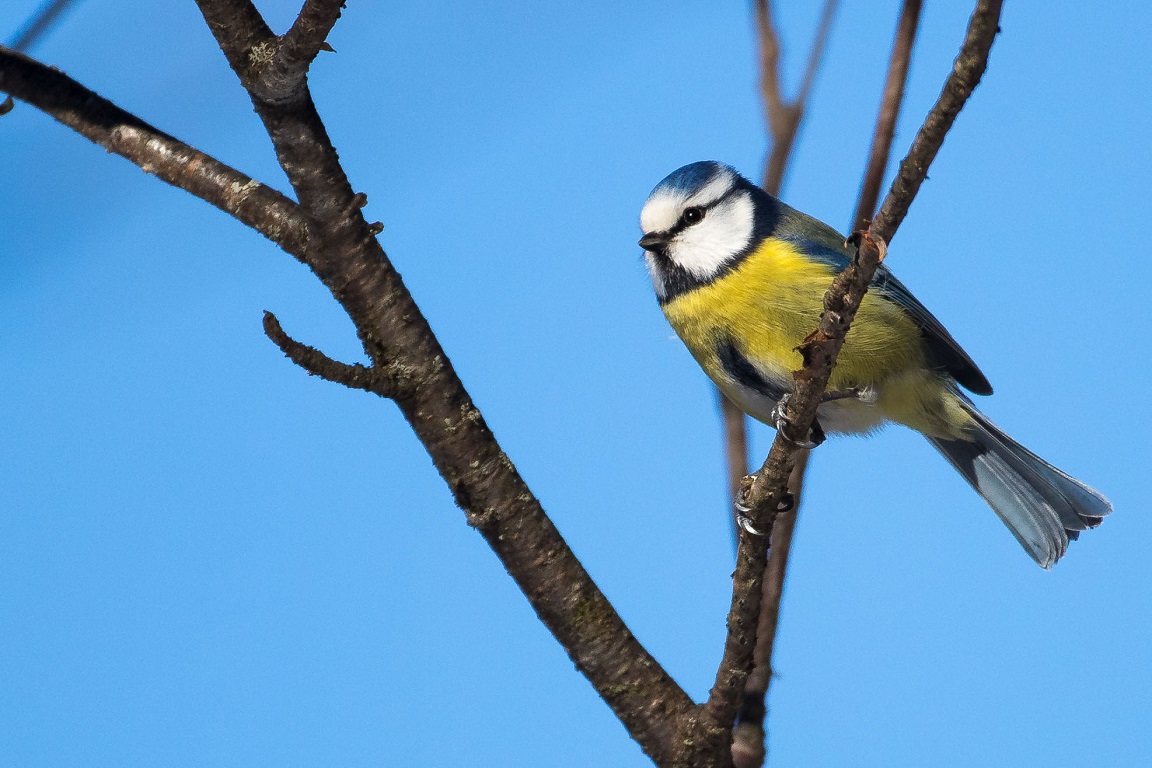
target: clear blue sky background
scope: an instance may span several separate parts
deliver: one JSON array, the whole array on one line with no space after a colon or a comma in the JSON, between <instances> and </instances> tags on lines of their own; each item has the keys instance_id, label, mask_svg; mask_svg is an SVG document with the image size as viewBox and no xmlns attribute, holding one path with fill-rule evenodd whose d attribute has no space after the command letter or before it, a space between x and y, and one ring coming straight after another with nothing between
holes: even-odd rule
<instances>
[{"instance_id":1,"label":"clear blue sky background","mask_svg":"<svg viewBox=\"0 0 1152 768\"><path fill-rule=\"evenodd\" d=\"M460 511L391 403L305 376L262 336L261 310L275 310L290 333L344 360L361 359L351 324L307 269L225 215L99 149L23 104L0 123L0 766L641 766L649 763L546 631ZM783 611L769 721L772 766L1152 765L1152 624L1150 594L1148 294L1152 112L1145 3L1008 3L987 76L952 132L890 253L890 266L951 329L996 385L987 413L1036 451L1109 494L1117 511L1049 573L1036 567L984 504L921 438L903 430L827 443L815 455ZM351 3L312 75L315 97L370 217L386 223L381 239L499 438L573 547L641 640L695 698L706 696L722 646L733 559L712 389L659 315L636 247L638 210L654 183L686 161L721 158L758 178L765 144L749 3L590 2L577 4ZM163 129L264 181L286 188L260 124L191 3L83 1L35 54ZM848 224L870 136L899 3L847 2L837 20L784 197L841 229ZM895 152L902 155L950 69L971 6L928 2ZM788 81L795 84L816 22L817 2L780 2ZM39 0L7 0L0 11L0 31L13 32ZM260 3L276 30L288 28L297 0ZM754 451L761 458L772 433L757 427Z\"/></svg>"}]
</instances>

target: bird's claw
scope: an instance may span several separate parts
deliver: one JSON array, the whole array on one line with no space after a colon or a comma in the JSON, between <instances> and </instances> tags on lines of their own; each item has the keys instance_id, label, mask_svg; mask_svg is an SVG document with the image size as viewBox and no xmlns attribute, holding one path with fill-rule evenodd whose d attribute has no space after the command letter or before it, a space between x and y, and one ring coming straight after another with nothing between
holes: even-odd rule
<instances>
[{"instance_id":1,"label":"bird's claw","mask_svg":"<svg viewBox=\"0 0 1152 768\"><path fill-rule=\"evenodd\" d=\"M768 536L769 532L762 531L756 528L751 518L742 513L738 512L736 518L736 522L739 527L747 533L751 535L763 538Z\"/></svg>"},{"instance_id":2,"label":"bird's claw","mask_svg":"<svg viewBox=\"0 0 1152 768\"><path fill-rule=\"evenodd\" d=\"M795 496L789 492L785 492L780 498L775 508L775 512L768 524L768 530L760 530L749 514L752 510L752 506L749 502L747 496L751 489L752 476L745 478L745 483L738 493L734 502L736 513L735 521L738 527L751 535L763 538L770 536L775 514L785 513L795 509Z\"/></svg>"},{"instance_id":3,"label":"bird's claw","mask_svg":"<svg viewBox=\"0 0 1152 768\"><path fill-rule=\"evenodd\" d=\"M752 506L748 501L748 494L751 489L754 476L747 476L744 480L734 499L733 505L736 512L735 520L738 527L747 533L755 536L764 537L767 533L760 531L753 522L749 514L752 510Z\"/></svg>"},{"instance_id":4,"label":"bird's claw","mask_svg":"<svg viewBox=\"0 0 1152 768\"><path fill-rule=\"evenodd\" d=\"M814 420L807 436L803 439L794 438L790 433L793 425L786 415L786 408L792 393L785 393L772 409L770 417L779 434L785 441L798 448L809 450L813 449L823 443L825 439L825 435L817 420Z\"/></svg>"}]
</instances>

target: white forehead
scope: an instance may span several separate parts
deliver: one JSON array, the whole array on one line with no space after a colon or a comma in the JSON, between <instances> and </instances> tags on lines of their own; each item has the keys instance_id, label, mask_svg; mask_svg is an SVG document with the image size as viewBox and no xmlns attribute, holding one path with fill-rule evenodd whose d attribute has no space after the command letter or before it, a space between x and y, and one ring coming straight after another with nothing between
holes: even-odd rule
<instances>
[{"instance_id":1,"label":"white forehead","mask_svg":"<svg viewBox=\"0 0 1152 768\"><path fill-rule=\"evenodd\" d=\"M729 174L718 173L697 189L685 189L668 186L661 186L654 191L642 209L640 217L641 230L645 233L655 233L667 231L676 225L681 215L686 208L695 206L706 207L712 204L730 191L733 185L733 179Z\"/></svg>"}]
</instances>

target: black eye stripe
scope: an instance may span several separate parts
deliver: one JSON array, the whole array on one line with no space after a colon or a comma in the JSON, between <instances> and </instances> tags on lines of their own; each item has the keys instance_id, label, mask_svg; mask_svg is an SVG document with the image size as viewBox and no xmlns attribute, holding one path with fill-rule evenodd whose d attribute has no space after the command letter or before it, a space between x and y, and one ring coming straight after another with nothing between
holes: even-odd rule
<instances>
[{"instance_id":1,"label":"black eye stripe","mask_svg":"<svg viewBox=\"0 0 1152 768\"><path fill-rule=\"evenodd\" d=\"M706 205L691 206L685 209L681 216L675 224L663 233L666 238L670 239L694 224L706 217L708 212L735 194L740 191L739 187L732 187L722 195ZM695 221L686 221L686 214L692 210L699 210L701 214L700 218Z\"/></svg>"}]
</instances>

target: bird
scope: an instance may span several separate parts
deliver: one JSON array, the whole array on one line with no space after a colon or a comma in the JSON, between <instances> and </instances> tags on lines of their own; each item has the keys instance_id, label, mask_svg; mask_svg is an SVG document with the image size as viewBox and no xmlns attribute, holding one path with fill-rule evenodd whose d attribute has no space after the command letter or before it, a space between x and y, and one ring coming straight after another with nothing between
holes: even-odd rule
<instances>
[{"instance_id":1,"label":"bird","mask_svg":"<svg viewBox=\"0 0 1152 768\"><path fill-rule=\"evenodd\" d=\"M676 169L655 187L642 208L640 245L657 299L665 317L700 366L724 394L746 414L789 435L782 405L793 390L792 372L803 366L798 346L819 324L823 296L834 276L850 263L854 249L837 230L781 202L725 164L702 160ZM990 382L942 323L881 263L863 299L831 375L827 390L854 395L821 402L812 432L794 443L813 448L828 433L870 433L892 421L922 433L991 507L1035 562L1049 570L1080 532L1098 526L1113 507L1102 494L1037 456L992 423L960 388L979 396L993 394Z\"/></svg>"}]
</instances>

